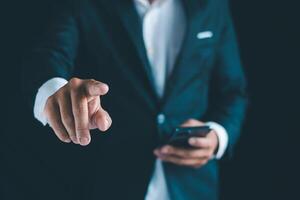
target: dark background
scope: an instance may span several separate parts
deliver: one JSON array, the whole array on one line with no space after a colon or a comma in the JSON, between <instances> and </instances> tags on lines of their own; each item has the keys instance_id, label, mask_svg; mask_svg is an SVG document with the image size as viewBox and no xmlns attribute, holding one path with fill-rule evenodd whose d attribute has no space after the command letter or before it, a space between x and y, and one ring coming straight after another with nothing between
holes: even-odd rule
<instances>
[{"instance_id":1,"label":"dark background","mask_svg":"<svg viewBox=\"0 0 300 200\"><path fill-rule=\"evenodd\" d=\"M300 31L299 23L300 15L295 1L284 1L254 0L250 1L232 0L232 11L240 42L241 54L249 80L250 100L250 106L242 137L237 147L234 159L230 162L222 162L222 198L228 200L261 199L300 199L297 189L300 188L298 184L300 167L298 163L299 159L299 125L298 121L299 117L299 76L297 72L300 65L299 59ZM14 186L15 182L26 184L27 180L22 180L22 173L33 173L34 169L30 168L30 159L18 148L18 144L23 142L18 140L18 134L30 134L28 127L38 125L32 119L32 115L24 103L20 87L20 69L22 58L27 49L31 47L45 27L50 13L51 4L59 0L12 0L8 1L1 1L1 19L4 20L0 27L3 52L1 56L1 102L0 175L0 200L2 191Z\"/></svg>"}]
</instances>

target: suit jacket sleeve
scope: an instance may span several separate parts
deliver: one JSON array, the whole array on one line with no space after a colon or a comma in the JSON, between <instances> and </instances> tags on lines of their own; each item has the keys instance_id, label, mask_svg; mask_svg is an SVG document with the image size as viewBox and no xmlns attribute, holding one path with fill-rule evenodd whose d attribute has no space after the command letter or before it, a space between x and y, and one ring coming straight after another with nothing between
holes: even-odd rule
<instances>
[{"instance_id":1,"label":"suit jacket sleeve","mask_svg":"<svg viewBox=\"0 0 300 200\"><path fill-rule=\"evenodd\" d=\"M225 157L232 154L233 148L239 136L242 123L244 118L247 105L246 84L246 80L241 63L233 23L229 12L228 4L222 8L222 30L219 43L218 42L216 62L213 70L213 74L211 79L210 98L210 103L208 111L205 117L205 121L213 121L222 125L226 130L228 132L229 140L227 151Z\"/></svg>"},{"instance_id":2,"label":"suit jacket sleeve","mask_svg":"<svg viewBox=\"0 0 300 200\"><path fill-rule=\"evenodd\" d=\"M35 47L26 55L23 64L22 81L22 85L26 100L30 102L31 109L33 109L34 100L39 87L48 80L55 77L60 77L67 80L71 77L79 43L79 36L76 16L75 1L72 3L62 3L57 7L45 34Z\"/></svg>"}]
</instances>

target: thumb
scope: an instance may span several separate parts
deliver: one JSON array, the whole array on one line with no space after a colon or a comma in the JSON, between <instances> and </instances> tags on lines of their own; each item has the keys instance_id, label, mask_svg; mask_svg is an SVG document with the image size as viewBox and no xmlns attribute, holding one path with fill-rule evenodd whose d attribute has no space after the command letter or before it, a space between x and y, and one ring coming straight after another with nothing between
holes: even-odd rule
<instances>
[{"instance_id":1,"label":"thumb","mask_svg":"<svg viewBox=\"0 0 300 200\"><path fill-rule=\"evenodd\" d=\"M112 124L112 120L108 113L104 110L103 109L99 109L93 116L92 119L94 123L99 130L103 131L103 132L108 130L111 126Z\"/></svg>"},{"instance_id":2,"label":"thumb","mask_svg":"<svg viewBox=\"0 0 300 200\"><path fill-rule=\"evenodd\" d=\"M204 122L194 119L190 119L186 121L180 126L183 127L188 127L203 126L204 124Z\"/></svg>"}]
</instances>

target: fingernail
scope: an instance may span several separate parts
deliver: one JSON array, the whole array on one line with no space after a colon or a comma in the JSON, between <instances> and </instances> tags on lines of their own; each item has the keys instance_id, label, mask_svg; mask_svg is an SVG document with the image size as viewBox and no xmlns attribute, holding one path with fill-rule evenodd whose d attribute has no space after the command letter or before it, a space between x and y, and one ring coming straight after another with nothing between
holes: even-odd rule
<instances>
[{"instance_id":1,"label":"fingernail","mask_svg":"<svg viewBox=\"0 0 300 200\"><path fill-rule=\"evenodd\" d=\"M107 130L109 128L110 124L110 120L107 116L105 119L106 119L104 125L104 130Z\"/></svg>"},{"instance_id":2,"label":"fingernail","mask_svg":"<svg viewBox=\"0 0 300 200\"><path fill-rule=\"evenodd\" d=\"M77 138L75 137L71 137L71 141L72 140L74 144L79 144Z\"/></svg>"},{"instance_id":3,"label":"fingernail","mask_svg":"<svg viewBox=\"0 0 300 200\"><path fill-rule=\"evenodd\" d=\"M108 121L106 120L105 119L102 125L102 130L100 131L106 131L108 126Z\"/></svg>"},{"instance_id":4,"label":"fingernail","mask_svg":"<svg viewBox=\"0 0 300 200\"><path fill-rule=\"evenodd\" d=\"M78 140L80 140L80 144L84 146L89 144L90 140L90 139L86 137L83 137Z\"/></svg>"},{"instance_id":5,"label":"fingernail","mask_svg":"<svg viewBox=\"0 0 300 200\"><path fill-rule=\"evenodd\" d=\"M104 89L105 91L109 91L109 86L107 84L103 84Z\"/></svg>"},{"instance_id":6,"label":"fingernail","mask_svg":"<svg viewBox=\"0 0 300 200\"><path fill-rule=\"evenodd\" d=\"M191 145L195 145L197 142L198 141L194 138L191 138L189 141Z\"/></svg>"},{"instance_id":7,"label":"fingernail","mask_svg":"<svg viewBox=\"0 0 300 200\"><path fill-rule=\"evenodd\" d=\"M106 129L108 129L110 122L109 118L107 116L106 118Z\"/></svg>"},{"instance_id":8,"label":"fingernail","mask_svg":"<svg viewBox=\"0 0 300 200\"><path fill-rule=\"evenodd\" d=\"M63 141L66 143L70 143L72 141L68 138Z\"/></svg>"},{"instance_id":9,"label":"fingernail","mask_svg":"<svg viewBox=\"0 0 300 200\"><path fill-rule=\"evenodd\" d=\"M96 86L99 90L103 92L107 92L109 89L108 85L104 83L97 83Z\"/></svg>"}]
</instances>

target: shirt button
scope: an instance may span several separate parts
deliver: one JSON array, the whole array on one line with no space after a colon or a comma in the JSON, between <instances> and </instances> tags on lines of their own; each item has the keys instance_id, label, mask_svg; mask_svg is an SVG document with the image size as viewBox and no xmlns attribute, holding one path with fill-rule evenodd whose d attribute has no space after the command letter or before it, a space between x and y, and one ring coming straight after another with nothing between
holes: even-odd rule
<instances>
[{"instance_id":1,"label":"shirt button","mask_svg":"<svg viewBox=\"0 0 300 200\"><path fill-rule=\"evenodd\" d=\"M163 124L165 122L166 118L164 114L160 114L157 116L157 120L158 124Z\"/></svg>"}]
</instances>

